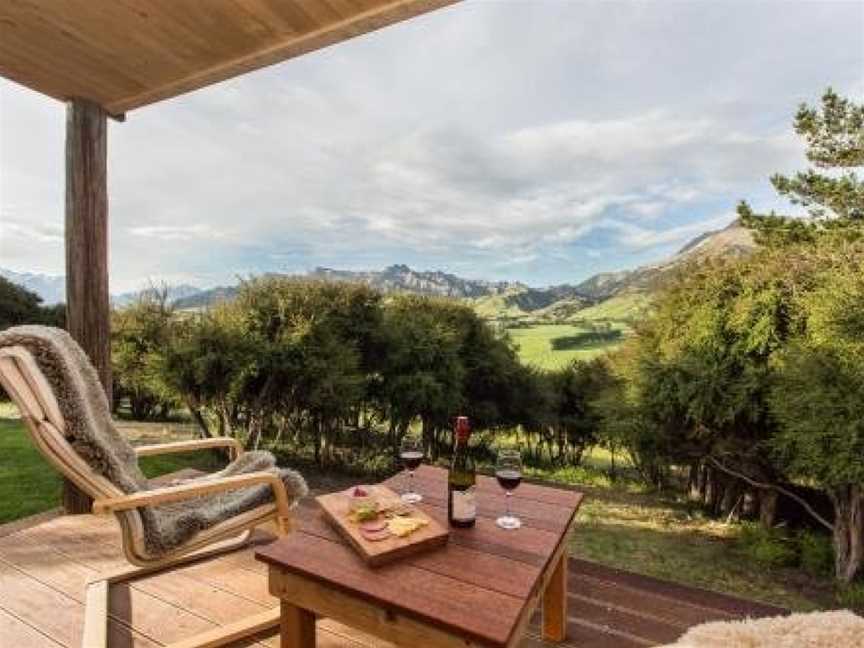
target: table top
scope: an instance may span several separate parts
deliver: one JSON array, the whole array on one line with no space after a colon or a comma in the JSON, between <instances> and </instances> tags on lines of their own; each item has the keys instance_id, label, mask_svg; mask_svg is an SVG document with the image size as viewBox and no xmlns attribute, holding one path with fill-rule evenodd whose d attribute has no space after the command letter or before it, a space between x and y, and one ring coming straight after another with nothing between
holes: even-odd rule
<instances>
[{"instance_id":1,"label":"table top","mask_svg":"<svg viewBox=\"0 0 864 648\"><path fill-rule=\"evenodd\" d=\"M582 497L581 493L524 483L512 494L511 509L523 522L522 528L514 531L500 529L494 521L505 509L505 495L495 479L477 475L478 516L476 526L470 529L450 528L450 540L447 546L376 568L369 568L323 516L307 505L300 507L297 531L257 551L256 558L288 572L309 578L381 606L491 646L507 646L542 583L542 578L561 544L566 542ZM422 465L414 475L415 489L425 497L419 507L432 517L447 525L447 470ZM405 477L401 474L383 482L398 492L402 492Z\"/></svg>"}]
</instances>

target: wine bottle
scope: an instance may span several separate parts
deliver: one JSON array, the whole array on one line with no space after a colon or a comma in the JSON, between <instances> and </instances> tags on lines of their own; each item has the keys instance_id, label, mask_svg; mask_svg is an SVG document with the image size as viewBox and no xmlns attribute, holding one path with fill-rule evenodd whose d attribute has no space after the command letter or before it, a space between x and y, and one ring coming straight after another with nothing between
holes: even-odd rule
<instances>
[{"instance_id":1,"label":"wine bottle","mask_svg":"<svg viewBox=\"0 0 864 648\"><path fill-rule=\"evenodd\" d=\"M471 431L467 417L461 416L456 419L455 434L455 449L448 476L448 520L450 525L463 528L473 527L476 521L476 472L474 462L469 451L468 443Z\"/></svg>"}]
</instances>

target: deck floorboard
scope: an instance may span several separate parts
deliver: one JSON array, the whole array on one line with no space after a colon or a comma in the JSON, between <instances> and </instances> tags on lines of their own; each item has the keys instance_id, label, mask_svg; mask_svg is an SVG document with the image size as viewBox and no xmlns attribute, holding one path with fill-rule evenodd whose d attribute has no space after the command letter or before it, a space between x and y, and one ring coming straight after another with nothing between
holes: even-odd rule
<instances>
[{"instance_id":1,"label":"deck floorboard","mask_svg":"<svg viewBox=\"0 0 864 648\"><path fill-rule=\"evenodd\" d=\"M84 586L91 575L124 566L116 523L109 517L80 516L50 517L0 536L0 635L11 645L38 648L79 647L82 630ZM691 626L704 621L766 616L786 612L780 608L651 578L571 558L568 607L568 638L563 647L598 648L638 648L671 642ZM227 555L138 579L129 585L113 586L109 604L111 647L154 648L260 611L277 603L268 593L265 567L254 560L252 547ZM325 618L317 623L319 648L393 648L390 644ZM234 648L278 648L278 639L271 634L232 644ZM522 648L544 648L536 616L523 639ZM266 533L259 533L258 542L266 541Z\"/></svg>"}]
</instances>

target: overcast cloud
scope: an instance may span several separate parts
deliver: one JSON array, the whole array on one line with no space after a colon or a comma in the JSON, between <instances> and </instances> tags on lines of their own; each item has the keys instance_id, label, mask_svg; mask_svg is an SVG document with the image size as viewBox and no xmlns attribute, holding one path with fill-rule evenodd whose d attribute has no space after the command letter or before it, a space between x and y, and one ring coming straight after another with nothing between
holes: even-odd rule
<instances>
[{"instance_id":1,"label":"overcast cloud","mask_svg":"<svg viewBox=\"0 0 864 648\"><path fill-rule=\"evenodd\" d=\"M110 123L109 146L112 291L129 290L151 278L206 286L233 281L235 275L271 271L303 272L318 265L369 270L396 262L477 277L520 279L536 285L580 280L597 271L630 267L663 257L697 234L730 222L737 200L747 198L758 207L777 207L767 179L772 172L799 169L806 163L790 123L799 101L815 102L828 85L859 98L864 94L864 2L581 2L561 0L468 0L452 7L241 78L130 113L125 124ZM0 266L22 271L62 273L64 108L59 103L0 80Z\"/></svg>"}]
</instances>

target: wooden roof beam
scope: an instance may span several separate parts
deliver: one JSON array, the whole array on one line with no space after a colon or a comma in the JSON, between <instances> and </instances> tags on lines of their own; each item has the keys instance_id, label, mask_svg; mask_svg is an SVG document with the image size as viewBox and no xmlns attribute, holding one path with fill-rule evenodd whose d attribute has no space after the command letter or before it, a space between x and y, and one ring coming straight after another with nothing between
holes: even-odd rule
<instances>
[{"instance_id":1,"label":"wooden roof beam","mask_svg":"<svg viewBox=\"0 0 864 648\"><path fill-rule=\"evenodd\" d=\"M241 75L248 72L281 62L425 13L455 3L460 0L393 0L388 3L362 12L299 36L293 35L279 43L238 58L220 63L159 87L108 104L104 107L109 114L119 116L130 110L176 96Z\"/></svg>"}]
</instances>

